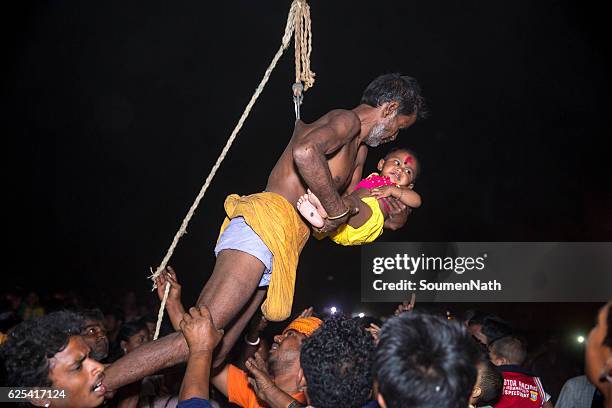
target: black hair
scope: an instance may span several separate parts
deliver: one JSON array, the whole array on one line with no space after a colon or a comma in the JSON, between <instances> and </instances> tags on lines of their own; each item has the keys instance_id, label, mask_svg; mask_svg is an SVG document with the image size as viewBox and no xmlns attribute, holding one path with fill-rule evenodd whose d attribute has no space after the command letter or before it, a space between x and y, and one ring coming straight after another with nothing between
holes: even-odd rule
<instances>
[{"instance_id":1,"label":"black hair","mask_svg":"<svg viewBox=\"0 0 612 408\"><path fill-rule=\"evenodd\" d=\"M499 317L494 315L490 315L483 318L481 330L482 334L486 336L487 340L487 344L491 345L490 344L504 337L512 335L513 331L512 327L505 321Z\"/></svg>"},{"instance_id":2,"label":"black hair","mask_svg":"<svg viewBox=\"0 0 612 408\"><path fill-rule=\"evenodd\" d=\"M363 317L355 317L353 318L362 329L366 329L370 327L370 324L374 324L380 327L382 326L382 322L379 318L371 316L365 316Z\"/></svg>"},{"instance_id":3,"label":"black hair","mask_svg":"<svg viewBox=\"0 0 612 408\"><path fill-rule=\"evenodd\" d=\"M78 314L85 320L91 320L103 322L104 320L104 316L101 310L97 308L92 308L94 309L82 309L77 311Z\"/></svg>"},{"instance_id":4,"label":"black hair","mask_svg":"<svg viewBox=\"0 0 612 408\"><path fill-rule=\"evenodd\" d=\"M410 407L417 408L466 408L477 377L476 366L482 355L465 328L457 322L448 320L439 316L414 311L410 313L403 313L387 321L381 330L379 343L376 352L374 366L374 373L378 383L379 390L388 408Z\"/></svg>"},{"instance_id":5,"label":"black hair","mask_svg":"<svg viewBox=\"0 0 612 408\"><path fill-rule=\"evenodd\" d=\"M503 388L504 382L503 376L491 362L487 360L483 360L478 364L479 378L479 385L481 392L476 405L479 406L494 406L501 396Z\"/></svg>"},{"instance_id":6,"label":"black hair","mask_svg":"<svg viewBox=\"0 0 612 408\"><path fill-rule=\"evenodd\" d=\"M117 335L116 340L118 344L122 341L128 341L130 337L134 336L139 332L144 329L148 331L148 328L143 320L139 319L130 322L124 323L121 327Z\"/></svg>"},{"instance_id":7,"label":"black hair","mask_svg":"<svg viewBox=\"0 0 612 408\"><path fill-rule=\"evenodd\" d=\"M416 180L419 175L421 171L421 163L418 157L414 152L413 150L403 147L399 147L399 146L393 148L386 153L384 157L385 162L392 154L393 154L397 152L405 152L412 156L415 160L416 161L415 172L413 176L413 182L416 181Z\"/></svg>"},{"instance_id":8,"label":"black hair","mask_svg":"<svg viewBox=\"0 0 612 408\"><path fill-rule=\"evenodd\" d=\"M496 357L508 360L509 364L522 365L527 357L527 350L522 340L515 336L505 336L489 344L489 349Z\"/></svg>"},{"instance_id":9,"label":"black hair","mask_svg":"<svg viewBox=\"0 0 612 408\"><path fill-rule=\"evenodd\" d=\"M67 347L71 336L79 335L84 327L84 321L78 314L67 311L58 311L33 319L25 321L14 327L9 333L7 339L0 349L0 358L4 363L5 372L7 385L18 387L48 387L52 385L49 377L50 359Z\"/></svg>"},{"instance_id":10,"label":"black hair","mask_svg":"<svg viewBox=\"0 0 612 408\"><path fill-rule=\"evenodd\" d=\"M463 318L467 325L480 324L480 325L483 323L484 319L493 315L489 313L478 310L472 309L468 309L464 314Z\"/></svg>"},{"instance_id":11,"label":"black hair","mask_svg":"<svg viewBox=\"0 0 612 408\"><path fill-rule=\"evenodd\" d=\"M424 119L428 113L424 98L421 95L421 89L416 79L396 73L380 75L370 83L365 90L362 96L361 103L369 105L373 107L377 107L387 102L395 101L399 103L398 114L405 115L409 115L416 113L418 119Z\"/></svg>"},{"instance_id":12,"label":"black hair","mask_svg":"<svg viewBox=\"0 0 612 408\"><path fill-rule=\"evenodd\" d=\"M121 321L121 322L125 321L125 316L123 310L118 307L115 306L111 307L105 308L103 312L104 316L114 316L117 321Z\"/></svg>"},{"instance_id":13,"label":"black hair","mask_svg":"<svg viewBox=\"0 0 612 408\"><path fill-rule=\"evenodd\" d=\"M359 408L366 404L371 392L373 382L371 368L374 347L374 343L371 335L359 326L356 320L340 316L335 316L326 320L321 327L302 343L300 362L306 379L308 395L311 405L321 408Z\"/></svg>"}]
</instances>

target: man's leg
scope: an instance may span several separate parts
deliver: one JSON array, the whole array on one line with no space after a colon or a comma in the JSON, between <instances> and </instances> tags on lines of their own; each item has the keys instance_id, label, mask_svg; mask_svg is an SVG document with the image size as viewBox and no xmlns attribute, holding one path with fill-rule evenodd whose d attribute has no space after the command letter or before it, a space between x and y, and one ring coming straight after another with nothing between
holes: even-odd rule
<instances>
[{"instance_id":1,"label":"man's leg","mask_svg":"<svg viewBox=\"0 0 612 408\"><path fill-rule=\"evenodd\" d=\"M222 250L218 256L213 273L203 289L198 301L198 305L206 304L209 308L214 322L217 328L222 328L228 325L251 298L257 287L265 268L262 262L257 258L244 252L236 250ZM115 390L122 386L134 382L163 369L185 361L188 353L187 345L182 334L177 332L139 347L117 361L107 368L104 383L109 390ZM226 354L231 346L229 340L223 348ZM239 333L231 336L234 343ZM261 301L262 295L256 297ZM240 324L246 324L239 320Z\"/></svg>"},{"instance_id":2,"label":"man's leg","mask_svg":"<svg viewBox=\"0 0 612 408\"><path fill-rule=\"evenodd\" d=\"M215 366L222 362L235 343L238 337L263 299L265 290L256 291L265 268L264 264L256 257L245 252L230 249L226 249L219 252L213 273L203 289L197 302L198 306L206 305L209 309L216 328L225 328L230 325L215 356ZM249 305L240 313L250 299Z\"/></svg>"},{"instance_id":3,"label":"man's leg","mask_svg":"<svg viewBox=\"0 0 612 408\"><path fill-rule=\"evenodd\" d=\"M241 310L237 316L225 329L225 333L223 338L215 353L213 363L213 367L216 367L222 364L225 360L228 354L232 349L236 343L236 341L240 341L240 336L261 304L267 291L266 288L258 288L255 292L246 306Z\"/></svg>"}]
</instances>

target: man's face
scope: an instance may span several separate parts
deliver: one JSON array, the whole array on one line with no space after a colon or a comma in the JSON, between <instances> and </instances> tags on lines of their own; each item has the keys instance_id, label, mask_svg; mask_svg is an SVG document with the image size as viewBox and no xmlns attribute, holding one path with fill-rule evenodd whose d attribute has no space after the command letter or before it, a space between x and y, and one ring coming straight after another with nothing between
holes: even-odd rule
<instances>
[{"instance_id":1,"label":"man's face","mask_svg":"<svg viewBox=\"0 0 612 408\"><path fill-rule=\"evenodd\" d=\"M468 331L476 341L486 346L488 344L488 340L486 336L482 333L482 326L483 325L475 323L477 324L471 324L467 326Z\"/></svg>"},{"instance_id":2,"label":"man's face","mask_svg":"<svg viewBox=\"0 0 612 408\"><path fill-rule=\"evenodd\" d=\"M595 326L588 335L585 357L585 373L589 379L602 393L607 394L612 392L612 384L608 383L607 386L601 377L607 376L612 377L612 352L609 348L602 344L607 334L607 317L611 303L610 301L608 304L601 308L598 313L597 322ZM607 398L612 398L612 395L607 395Z\"/></svg>"},{"instance_id":3,"label":"man's face","mask_svg":"<svg viewBox=\"0 0 612 408\"><path fill-rule=\"evenodd\" d=\"M108 356L109 346L109 342L105 328L101 321L87 319L85 322L86 326L82 334L83 339L91 349L91 358L97 361L101 361Z\"/></svg>"},{"instance_id":4,"label":"man's face","mask_svg":"<svg viewBox=\"0 0 612 408\"><path fill-rule=\"evenodd\" d=\"M287 330L284 334L274 336L274 342L270 348L268 362L269 368L272 374L277 373L298 361L299 361L301 347L302 343L306 336L294 330Z\"/></svg>"},{"instance_id":5,"label":"man's face","mask_svg":"<svg viewBox=\"0 0 612 408\"><path fill-rule=\"evenodd\" d=\"M124 350L126 354L146 343L149 341L149 333L148 329L144 328L137 333L129 337L127 341L122 341L121 346Z\"/></svg>"},{"instance_id":6,"label":"man's face","mask_svg":"<svg viewBox=\"0 0 612 408\"><path fill-rule=\"evenodd\" d=\"M72 336L66 348L50 359L50 365L49 378L54 389L65 390L66 398L52 400L53 406L62 407L96 407L103 403L106 390L102 382L104 375L104 366L88 356L91 351L81 336Z\"/></svg>"},{"instance_id":7,"label":"man's face","mask_svg":"<svg viewBox=\"0 0 612 408\"><path fill-rule=\"evenodd\" d=\"M370 132L364 142L367 145L371 147L375 147L381 144L390 142L395 140L400 130L405 129L413 125L416 121L416 114L406 115L399 115L395 112L384 115L386 114L383 113L378 122L371 128ZM385 111L384 108L386 104L381 107L381 112Z\"/></svg>"},{"instance_id":8,"label":"man's face","mask_svg":"<svg viewBox=\"0 0 612 408\"><path fill-rule=\"evenodd\" d=\"M116 331L120 325L120 324L114 315L110 314L108 314L104 316L104 324L107 330L112 333Z\"/></svg>"},{"instance_id":9,"label":"man's face","mask_svg":"<svg viewBox=\"0 0 612 408\"><path fill-rule=\"evenodd\" d=\"M148 335L149 333L148 341L153 341L153 339L156 327L156 323L154 322L146 322L146 325L148 329Z\"/></svg>"}]
</instances>

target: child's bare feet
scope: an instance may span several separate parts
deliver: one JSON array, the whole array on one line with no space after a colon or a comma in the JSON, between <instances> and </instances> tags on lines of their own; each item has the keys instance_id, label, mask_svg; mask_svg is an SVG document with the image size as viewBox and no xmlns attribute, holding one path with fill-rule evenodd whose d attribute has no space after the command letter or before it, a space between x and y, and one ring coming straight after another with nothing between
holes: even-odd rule
<instances>
[{"instance_id":1,"label":"child's bare feet","mask_svg":"<svg viewBox=\"0 0 612 408\"><path fill-rule=\"evenodd\" d=\"M326 211L319 200L317 196L308 189L307 191L308 195L308 200L315 208L322 218L327 218L328 215Z\"/></svg>"},{"instance_id":2,"label":"child's bare feet","mask_svg":"<svg viewBox=\"0 0 612 408\"><path fill-rule=\"evenodd\" d=\"M316 207L309 201L309 194L305 194L299 198L297 203L297 207L299 211L305 219L311 223L315 228L321 228L324 224L324 219L318 211Z\"/></svg>"}]
</instances>

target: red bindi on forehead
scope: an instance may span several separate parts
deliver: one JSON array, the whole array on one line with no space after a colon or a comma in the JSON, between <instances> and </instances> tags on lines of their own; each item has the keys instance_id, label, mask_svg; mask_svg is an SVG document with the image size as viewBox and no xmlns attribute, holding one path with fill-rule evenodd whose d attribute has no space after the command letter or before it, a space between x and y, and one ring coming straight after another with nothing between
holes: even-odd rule
<instances>
[{"instance_id":1,"label":"red bindi on forehead","mask_svg":"<svg viewBox=\"0 0 612 408\"><path fill-rule=\"evenodd\" d=\"M404 160L404 164L406 165L408 164L412 164L414 163L414 159L411 155L407 155Z\"/></svg>"}]
</instances>

